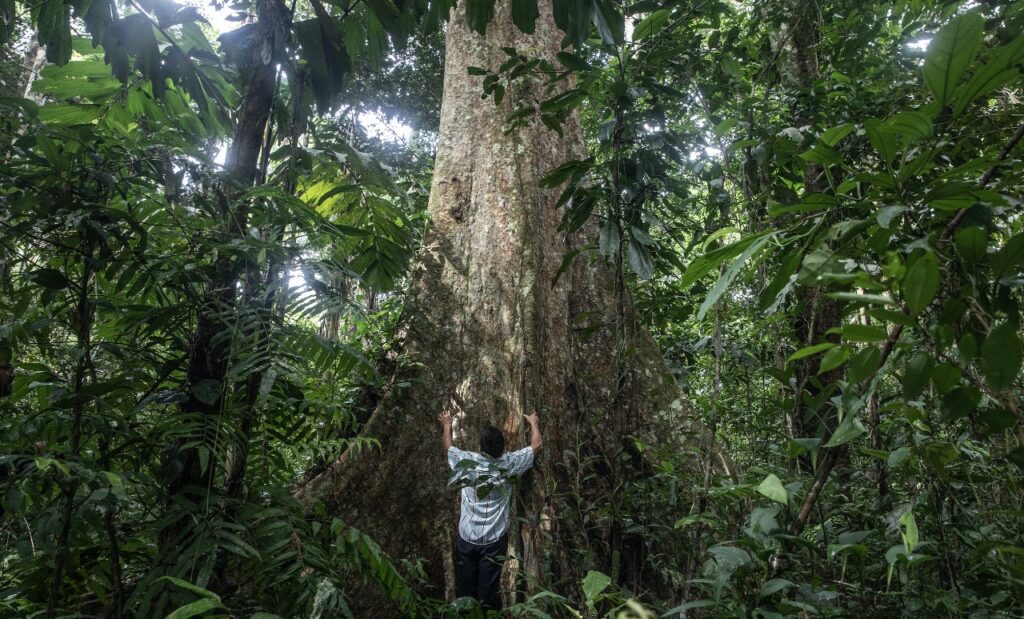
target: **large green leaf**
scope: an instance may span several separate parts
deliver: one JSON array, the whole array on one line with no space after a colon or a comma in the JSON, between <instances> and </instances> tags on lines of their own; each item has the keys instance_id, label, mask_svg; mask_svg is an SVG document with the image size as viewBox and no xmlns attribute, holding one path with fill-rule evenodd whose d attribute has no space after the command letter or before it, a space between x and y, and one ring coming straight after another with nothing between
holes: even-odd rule
<instances>
[{"instance_id":1,"label":"large green leaf","mask_svg":"<svg viewBox=\"0 0 1024 619\"><path fill-rule=\"evenodd\" d=\"M931 118L928 115L918 111L909 111L907 112L900 112L891 118L882 126L882 130L893 133L897 133L915 139L921 139L931 137L933 132L933 126Z\"/></svg>"},{"instance_id":2,"label":"large green leaf","mask_svg":"<svg viewBox=\"0 0 1024 619\"><path fill-rule=\"evenodd\" d=\"M987 252L988 234L982 227L971 226L959 229L954 236L957 252L963 261L968 265L972 265L983 259Z\"/></svg>"},{"instance_id":3,"label":"large green leaf","mask_svg":"<svg viewBox=\"0 0 1024 619\"><path fill-rule=\"evenodd\" d=\"M465 0L466 4L465 15L468 26L474 31L482 35L486 34L486 29L493 17L495 0Z\"/></svg>"},{"instance_id":4,"label":"large green leaf","mask_svg":"<svg viewBox=\"0 0 1024 619\"><path fill-rule=\"evenodd\" d=\"M831 342L823 342L821 343L812 345L799 349L787 358L787 363L814 355L833 348L837 345Z\"/></svg>"},{"instance_id":5,"label":"large green leaf","mask_svg":"<svg viewBox=\"0 0 1024 619\"><path fill-rule=\"evenodd\" d=\"M382 21L375 15L368 15L366 22L367 43L366 48L366 58L369 65L372 69L377 70L383 67L387 52L388 46L388 36L386 28Z\"/></svg>"},{"instance_id":6,"label":"large green leaf","mask_svg":"<svg viewBox=\"0 0 1024 619\"><path fill-rule=\"evenodd\" d=\"M886 163L890 163L894 161L899 153L895 135L891 132L884 130L884 125L882 121L872 117L864 122L864 127L870 142L881 157Z\"/></svg>"},{"instance_id":7,"label":"large green leaf","mask_svg":"<svg viewBox=\"0 0 1024 619\"><path fill-rule=\"evenodd\" d=\"M1024 233L1020 233L1010 238L994 257L993 262L993 269L995 277L1000 280L1006 277L1015 275L1021 264L1024 264Z\"/></svg>"},{"instance_id":8,"label":"large green leaf","mask_svg":"<svg viewBox=\"0 0 1024 619\"><path fill-rule=\"evenodd\" d=\"M367 45L367 34L366 29L361 21L357 19L344 19L341 24L342 30L342 36L346 51L350 58L357 59L363 56Z\"/></svg>"},{"instance_id":9,"label":"large green leaf","mask_svg":"<svg viewBox=\"0 0 1024 619\"><path fill-rule=\"evenodd\" d=\"M328 14L322 3L318 0L312 3L317 18L294 23L293 28L296 38L300 43L303 57L306 61L311 84L315 95L317 106L322 113L332 109L336 96L340 93L344 78L351 69L351 62L345 44L345 38L336 19ZM375 22L372 18L367 22ZM371 62L374 55L370 54Z\"/></svg>"},{"instance_id":10,"label":"large green leaf","mask_svg":"<svg viewBox=\"0 0 1024 619\"><path fill-rule=\"evenodd\" d=\"M680 282L680 286L684 288L688 287L724 262L741 254L750 246L766 236L774 234L774 230L768 230L745 237L729 245L716 249L697 258L688 266Z\"/></svg>"},{"instance_id":11,"label":"large green leaf","mask_svg":"<svg viewBox=\"0 0 1024 619\"><path fill-rule=\"evenodd\" d=\"M828 349L822 357L817 374L818 376L831 371L839 367L847 361L851 354L851 349L845 346Z\"/></svg>"},{"instance_id":12,"label":"large green leaf","mask_svg":"<svg viewBox=\"0 0 1024 619\"><path fill-rule=\"evenodd\" d=\"M935 362L930 356L920 352L909 359L903 372L903 399L909 402L917 399L925 389L932 374L932 368L935 367Z\"/></svg>"},{"instance_id":13,"label":"large green leaf","mask_svg":"<svg viewBox=\"0 0 1024 619\"><path fill-rule=\"evenodd\" d=\"M51 268L44 268L33 272L29 275L37 284L45 288L53 290L61 290L71 285L67 278L58 270Z\"/></svg>"},{"instance_id":14,"label":"large green leaf","mask_svg":"<svg viewBox=\"0 0 1024 619\"><path fill-rule=\"evenodd\" d=\"M91 123L99 118L103 112L103 106L90 104L51 105L40 106L38 113L39 120L53 125L71 125Z\"/></svg>"},{"instance_id":15,"label":"large green leaf","mask_svg":"<svg viewBox=\"0 0 1024 619\"><path fill-rule=\"evenodd\" d=\"M775 501L784 505L788 504L788 495L787 491L777 476L773 474L768 474L766 478L756 487L757 492Z\"/></svg>"},{"instance_id":16,"label":"large green leaf","mask_svg":"<svg viewBox=\"0 0 1024 619\"><path fill-rule=\"evenodd\" d=\"M844 341L853 342L873 342L885 340L887 336L886 331L882 328L875 326L856 323L852 323L843 326L841 330L842 337Z\"/></svg>"},{"instance_id":17,"label":"large green leaf","mask_svg":"<svg viewBox=\"0 0 1024 619\"><path fill-rule=\"evenodd\" d=\"M605 45L621 45L624 41L624 18L616 3L609 0L593 0L592 19L599 35Z\"/></svg>"},{"instance_id":18,"label":"large green leaf","mask_svg":"<svg viewBox=\"0 0 1024 619\"><path fill-rule=\"evenodd\" d=\"M365 0L372 14L389 34L397 35L401 34L401 11L392 0Z\"/></svg>"},{"instance_id":19,"label":"large green leaf","mask_svg":"<svg viewBox=\"0 0 1024 619\"><path fill-rule=\"evenodd\" d=\"M940 281L939 265L935 254L929 251L919 257L909 268L903 283L903 294L908 309L912 315L920 312L932 302L938 292Z\"/></svg>"},{"instance_id":20,"label":"large green leaf","mask_svg":"<svg viewBox=\"0 0 1024 619\"><path fill-rule=\"evenodd\" d=\"M65 64L71 59L72 45L70 17L71 19L71 4L65 4L64 0L45 0L41 2L32 4L32 14L35 20L37 36L40 43L46 46L46 56L48 61L57 64Z\"/></svg>"},{"instance_id":21,"label":"large green leaf","mask_svg":"<svg viewBox=\"0 0 1024 619\"><path fill-rule=\"evenodd\" d=\"M954 113L959 115L975 100L1009 83L1020 76L1019 66L1024 60L1024 35L1018 37L995 53L990 61L974 73L968 81L956 91Z\"/></svg>"},{"instance_id":22,"label":"large green leaf","mask_svg":"<svg viewBox=\"0 0 1024 619\"><path fill-rule=\"evenodd\" d=\"M919 538L919 534L917 524L912 512L908 510L900 517L899 522L903 528L901 533L904 542L904 546L907 553L912 553L918 544Z\"/></svg>"},{"instance_id":23,"label":"large green leaf","mask_svg":"<svg viewBox=\"0 0 1024 619\"><path fill-rule=\"evenodd\" d=\"M938 31L928 48L923 69L923 79L934 95L940 106L944 106L950 101L963 73L972 62L981 43L984 26L984 20L978 12L971 11L958 16Z\"/></svg>"},{"instance_id":24,"label":"large green leaf","mask_svg":"<svg viewBox=\"0 0 1024 619\"><path fill-rule=\"evenodd\" d=\"M843 124L829 129L825 131L820 135L819 140L824 144L833 148L856 128L852 123L845 123Z\"/></svg>"},{"instance_id":25,"label":"large green leaf","mask_svg":"<svg viewBox=\"0 0 1024 619\"><path fill-rule=\"evenodd\" d=\"M218 600L210 598L203 598L180 607L167 615L166 619L189 619L193 617L201 616L212 610L225 608L223 604Z\"/></svg>"},{"instance_id":26,"label":"large green leaf","mask_svg":"<svg viewBox=\"0 0 1024 619\"><path fill-rule=\"evenodd\" d=\"M612 580L609 576L599 571L591 570L585 576L582 583L582 588L586 599L588 603L592 604L596 601L598 596L611 584Z\"/></svg>"},{"instance_id":27,"label":"large green leaf","mask_svg":"<svg viewBox=\"0 0 1024 619\"><path fill-rule=\"evenodd\" d=\"M535 20L539 17L538 0L511 0L511 11L514 24L523 32L529 34L533 34L535 30Z\"/></svg>"},{"instance_id":28,"label":"large green leaf","mask_svg":"<svg viewBox=\"0 0 1024 619\"><path fill-rule=\"evenodd\" d=\"M552 12L557 26L566 33L566 41L572 45L580 45L586 40L591 28L591 0L553 0Z\"/></svg>"},{"instance_id":29,"label":"large green leaf","mask_svg":"<svg viewBox=\"0 0 1024 619\"><path fill-rule=\"evenodd\" d=\"M652 12L638 22L633 29L632 37L634 41L638 41L659 31L668 24L671 13L670 9L663 8Z\"/></svg>"},{"instance_id":30,"label":"large green leaf","mask_svg":"<svg viewBox=\"0 0 1024 619\"><path fill-rule=\"evenodd\" d=\"M177 586L192 592L203 598L212 599L219 602L220 598L217 594L183 579L171 576L162 576L159 580L165 580Z\"/></svg>"},{"instance_id":31,"label":"large green leaf","mask_svg":"<svg viewBox=\"0 0 1024 619\"><path fill-rule=\"evenodd\" d=\"M643 279L647 279L651 277L653 273L653 263L648 248L637 240L636 238L630 237L628 244L628 252L629 262L632 269L637 275Z\"/></svg>"},{"instance_id":32,"label":"large green leaf","mask_svg":"<svg viewBox=\"0 0 1024 619\"><path fill-rule=\"evenodd\" d=\"M987 382L993 390L997 391L1010 387L1013 383L1020 371L1022 362L1022 344L1016 329L1011 322L1004 322L991 331L981 347L981 366Z\"/></svg>"},{"instance_id":33,"label":"large green leaf","mask_svg":"<svg viewBox=\"0 0 1024 619\"><path fill-rule=\"evenodd\" d=\"M861 421L853 414L848 414L840 424L824 446L829 448L839 446L855 439L867 431Z\"/></svg>"},{"instance_id":34,"label":"large green leaf","mask_svg":"<svg viewBox=\"0 0 1024 619\"><path fill-rule=\"evenodd\" d=\"M718 300L749 260L761 250L772 237L768 235L757 238L720 276L715 285L706 297L698 311L697 319L703 319L706 313Z\"/></svg>"}]
</instances>

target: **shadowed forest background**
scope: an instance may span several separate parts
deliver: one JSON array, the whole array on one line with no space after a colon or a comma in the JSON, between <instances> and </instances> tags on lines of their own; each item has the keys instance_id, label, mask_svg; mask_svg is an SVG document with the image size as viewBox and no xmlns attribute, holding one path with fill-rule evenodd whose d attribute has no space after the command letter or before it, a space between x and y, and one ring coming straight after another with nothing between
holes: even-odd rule
<instances>
[{"instance_id":1,"label":"shadowed forest background","mask_svg":"<svg viewBox=\"0 0 1024 619\"><path fill-rule=\"evenodd\" d=\"M476 449L475 430L489 421L503 426L513 447L525 444L520 414L538 411L546 450L518 488L504 590L509 617L1020 616L1024 611L1024 431L1021 422L1024 147L1024 2L923 0L243 0L233 4L147 0L0 0L0 617L480 617L468 601L453 602L446 558L458 513L434 418L451 398L467 409L459 446Z\"/></svg>"}]
</instances>

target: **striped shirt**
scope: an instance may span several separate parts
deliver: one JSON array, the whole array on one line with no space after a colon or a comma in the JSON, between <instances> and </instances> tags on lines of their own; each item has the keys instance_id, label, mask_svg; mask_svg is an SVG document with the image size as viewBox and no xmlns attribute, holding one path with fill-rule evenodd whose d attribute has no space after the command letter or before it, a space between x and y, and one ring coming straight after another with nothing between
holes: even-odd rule
<instances>
[{"instance_id":1,"label":"striped shirt","mask_svg":"<svg viewBox=\"0 0 1024 619\"><path fill-rule=\"evenodd\" d=\"M508 479L520 476L532 467L534 459L533 448L527 447L495 458L479 453L462 450L452 446L447 453L448 466L454 471L448 484L461 487L461 506L458 532L462 539L473 544L483 545L495 542L506 532L510 519L511 485Z\"/></svg>"}]
</instances>

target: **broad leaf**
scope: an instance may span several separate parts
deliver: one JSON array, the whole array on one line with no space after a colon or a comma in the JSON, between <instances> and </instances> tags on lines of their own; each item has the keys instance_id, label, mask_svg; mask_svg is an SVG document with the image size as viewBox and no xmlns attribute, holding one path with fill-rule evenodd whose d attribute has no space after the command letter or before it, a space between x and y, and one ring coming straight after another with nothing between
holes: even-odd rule
<instances>
[{"instance_id":1,"label":"broad leaf","mask_svg":"<svg viewBox=\"0 0 1024 619\"><path fill-rule=\"evenodd\" d=\"M894 134L883 130L884 125L882 121L872 117L864 122L864 127L870 142L883 160L887 163L891 163L895 160L899 153L898 148Z\"/></svg>"},{"instance_id":2,"label":"broad leaf","mask_svg":"<svg viewBox=\"0 0 1024 619\"><path fill-rule=\"evenodd\" d=\"M972 226L961 228L957 231L954 238L957 252L965 264L972 265L980 261L986 254L987 250L988 234L983 228Z\"/></svg>"},{"instance_id":3,"label":"broad leaf","mask_svg":"<svg viewBox=\"0 0 1024 619\"><path fill-rule=\"evenodd\" d=\"M598 597L612 582L611 578L607 575L598 571L590 570L583 579L582 588L586 599L588 603L592 604L596 602Z\"/></svg>"},{"instance_id":4,"label":"broad leaf","mask_svg":"<svg viewBox=\"0 0 1024 619\"><path fill-rule=\"evenodd\" d=\"M831 128L825 131L820 135L819 140L827 146L834 147L855 129L854 125L850 123L847 123Z\"/></svg>"},{"instance_id":5,"label":"broad leaf","mask_svg":"<svg viewBox=\"0 0 1024 619\"><path fill-rule=\"evenodd\" d=\"M794 586L794 583L786 579L780 578L773 578L765 583L761 588L758 594L759 598L769 596Z\"/></svg>"},{"instance_id":6,"label":"broad leaf","mask_svg":"<svg viewBox=\"0 0 1024 619\"><path fill-rule=\"evenodd\" d=\"M687 268L680 282L680 287L687 288L692 284L725 261L737 256L744 252L748 247L767 235L775 234L771 229L760 233L748 236L730 245L716 249L695 259Z\"/></svg>"},{"instance_id":7,"label":"broad leaf","mask_svg":"<svg viewBox=\"0 0 1024 619\"><path fill-rule=\"evenodd\" d=\"M881 128L885 131L899 134L916 139L924 139L932 136L933 130L933 126L931 118L927 115L921 112L915 111L909 112L902 112L889 119Z\"/></svg>"},{"instance_id":8,"label":"broad leaf","mask_svg":"<svg viewBox=\"0 0 1024 619\"><path fill-rule=\"evenodd\" d=\"M786 505L788 501L788 493L778 477L773 474L769 474L755 489L761 494L781 504Z\"/></svg>"},{"instance_id":9,"label":"broad leaf","mask_svg":"<svg viewBox=\"0 0 1024 619\"><path fill-rule=\"evenodd\" d=\"M1011 322L1004 322L991 331L981 347L981 366L987 382L993 390L998 391L1010 387L1013 383L1020 371L1022 362L1022 344L1016 329Z\"/></svg>"},{"instance_id":10,"label":"broad leaf","mask_svg":"<svg viewBox=\"0 0 1024 619\"><path fill-rule=\"evenodd\" d=\"M984 20L978 12L970 11L959 16L939 30L929 45L923 69L923 79L934 95L940 106L944 106L950 101L962 75L974 58L980 45L984 27Z\"/></svg>"},{"instance_id":11,"label":"broad leaf","mask_svg":"<svg viewBox=\"0 0 1024 619\"><path fill-rule=\"evenodd\" d=\"M795 352L787 358L787 363L817 354L835 347L836 344L829 342L824 342L802 348Z\"/></svg>"},{"instance_id":12,"label":"broad leaf","mask_svg":"<svg viewBox=\"0 0 1024 619\"><path fill-rule=\"evenodd\" d=\"M481 35L486 34L486 29L493 17L495 0L465 0L465 4L466 8L465 12L466 22L471 29Z\"/></svg>"},{"instance_id":13,"label":"broad leaf","mask_svg":"<svg viewBox=\"0 0 1024 619\"><path fill-rule=\"evenodd\" d=\"M593 0L592 13L592 20L602 41L606 45L621 45L624 41L624 18L618 7L619 5L611 0Z\"/></svg>"},{"instance_id":14,"label":"broad leaf","mask_svg":"<svg viewBox=\"0 0 1024 619\"><path fill-rule=\"evenodd\" d=\"M772 237L770 236L765 236L758 239L745 250L720 276L715 285L706 297L699 310L697 316L698 319L703 319L707 312L718 300L745 265L753 256L757 254Z\"/></svg>"},{"instance_id":15,"label":"broad leaf","mask_svg":"<svg viewBox=\"0 0 1024 619\"><path fill-rule=\"evenodd\" d=\"M1008 240L995 256L993 260L993 270L996 278L1001 280L1006 277L1014 275L1024 262L1024 233L1020 233Z\"/></svg>"},{"instance_id":16,"label":"broad leaf","mask_svg":"<svg viewBox=\"0 0 1024 619\"><path fill-rule=\"evenodd\" d=\"M848 414L840 424L824 446L829 448L839 446L855 439L867 431L861 421L854 414Z\"/></svg>"},{"instance_id":17,"label":"broad leaf","mask_svg":"<svg viewBox=\"0 0 1024 619\"><path fill-rule=\"evenodd\" d=\"M552 13L557 27L566 33L566 42L576 47L586 41L591 28L591 20L592 0L553 0L552 7Z\"/></svg>"},{"instance_id":18,"label":"broad leaf","mask_svg":"<svg viewBox=\"0 0 1024 619\"><path fill-rule=\"evenodd\" d=\"M902 537L904 542L904 546L907 553L912 553L919 543L919 534L916 520L913 515L912 511L907 511L900 517L899 522L902 527Z\"/></svg>"},{"instance_id":19,"label":"broad leaf","mask_svg":"<svg viewBox=\"0 0 1024 619\"><path fill-rule=\"evenodd\" d=\"M960 115L969 105L977 99L984 96L1005 85L1020 76L1019 66L1024 60L1024 35L1021 35L996 52L988 63L974 73L967 83L957 90L955 96L956 102L954 110L956 115Z\"/></svg>"},{"instance_id":20,"label":"broad leaf","mask_svg":"<svg viewBox=\"0 0 1024 619\"><path fill-rule=\"evenodd\" d=\"M632 269L637 275L643 279L647 279L651 277L653 273L653 263L648 248L632 237L628 240L628 256L630 265Z\"/></svg>"},{"instance_id":21,"label":"broad leaf","mask_svg":"<svg viewBox=\"0 0 1024 619\"><path fill-rule=\"evenodd\" d=\"M831 371L839 367L847 361L851 354L850 348L844 346L842 347L835 347L828 350L823 356L817 373L819 376L823 374Z\"/></svg>"},{"instance_id":22,"label":"broad leaf","mask_svg":"<svg viewBox=\"0 0 1024 619\"><path fill-rule=\"evenodd\" d=\"M871 342L882 341L886 339L887 335L884 329L874 326L855 323L842 326L841 333L844 341L859 342Z\"/></svg>"},{"instance_id":23,"label":"broad leaf","mask_svg":"<svg viewBox=\"0 0 1024 619\"><path fill-rule=\"evenodd\" d=\"M912 315L919 313L932 302L938 292L940 280L938 261L934 253L929 251L920 256L909 268L903 283L903 295L909 311Z\"/></svg>"},{"instance_id":24,"label":"broad leaf","mask_svg":"<svg viewBox=\"0 0 1024 619\"><path fill-rule=\"evenodd\" d=\"M223 604L217 599L203 598L180 607L167 615L166 619L189 619L193 617L201 616L212 610L225 608Z\"/></svg>"},{"instance_id":25,"label":"broad leaf","mask_svg":"<svg viewBox=\"0 0 1024 619\"><path fill-rule=\"evenodd\" d=\"M659 31L668 24L671 11L663 8L652 12L637 23L633 29L632 38L634 41L638 41Z\"/></svg>"},{"instance_id":26,"label":"broad leaf","mask_svg":"<svg viewBox=\"0 0 1024 619\"><path fill-rule=\"evenodd\" d=\"M529 34L533 34L535 30L535 25L536 21L539 16L538 4L538 0L511 0L511 11L514 24L523 32Z\"/></svg>"}]
</instances>

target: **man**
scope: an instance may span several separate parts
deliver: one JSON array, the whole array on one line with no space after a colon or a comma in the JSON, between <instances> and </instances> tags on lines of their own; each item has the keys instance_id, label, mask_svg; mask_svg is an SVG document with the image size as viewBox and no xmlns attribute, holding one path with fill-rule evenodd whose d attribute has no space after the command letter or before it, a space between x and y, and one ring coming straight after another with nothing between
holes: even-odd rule
<instances>
[{"instance_id":1,"label":"man","mask_svg":"<svg viewBox=\"0 0 1024 619\"><path fill-rule=\"evenodd\" d=\"M511 496L510 478L521 476L533 466L535 454L543 446L536 413L524 417L531 429L530 447L504 454L505 440L501 430L491 425L486 426L481 435L481 453L460 450L452 445L452 413L445 409L438 417L443 429L442 443L453 475L449 483L461 485L460 517L455 552L456 597L470 597L478 599L485 611L502 609L499 588L502 568L501 559L507 551Z\"/></svg>"}]
</instances>

